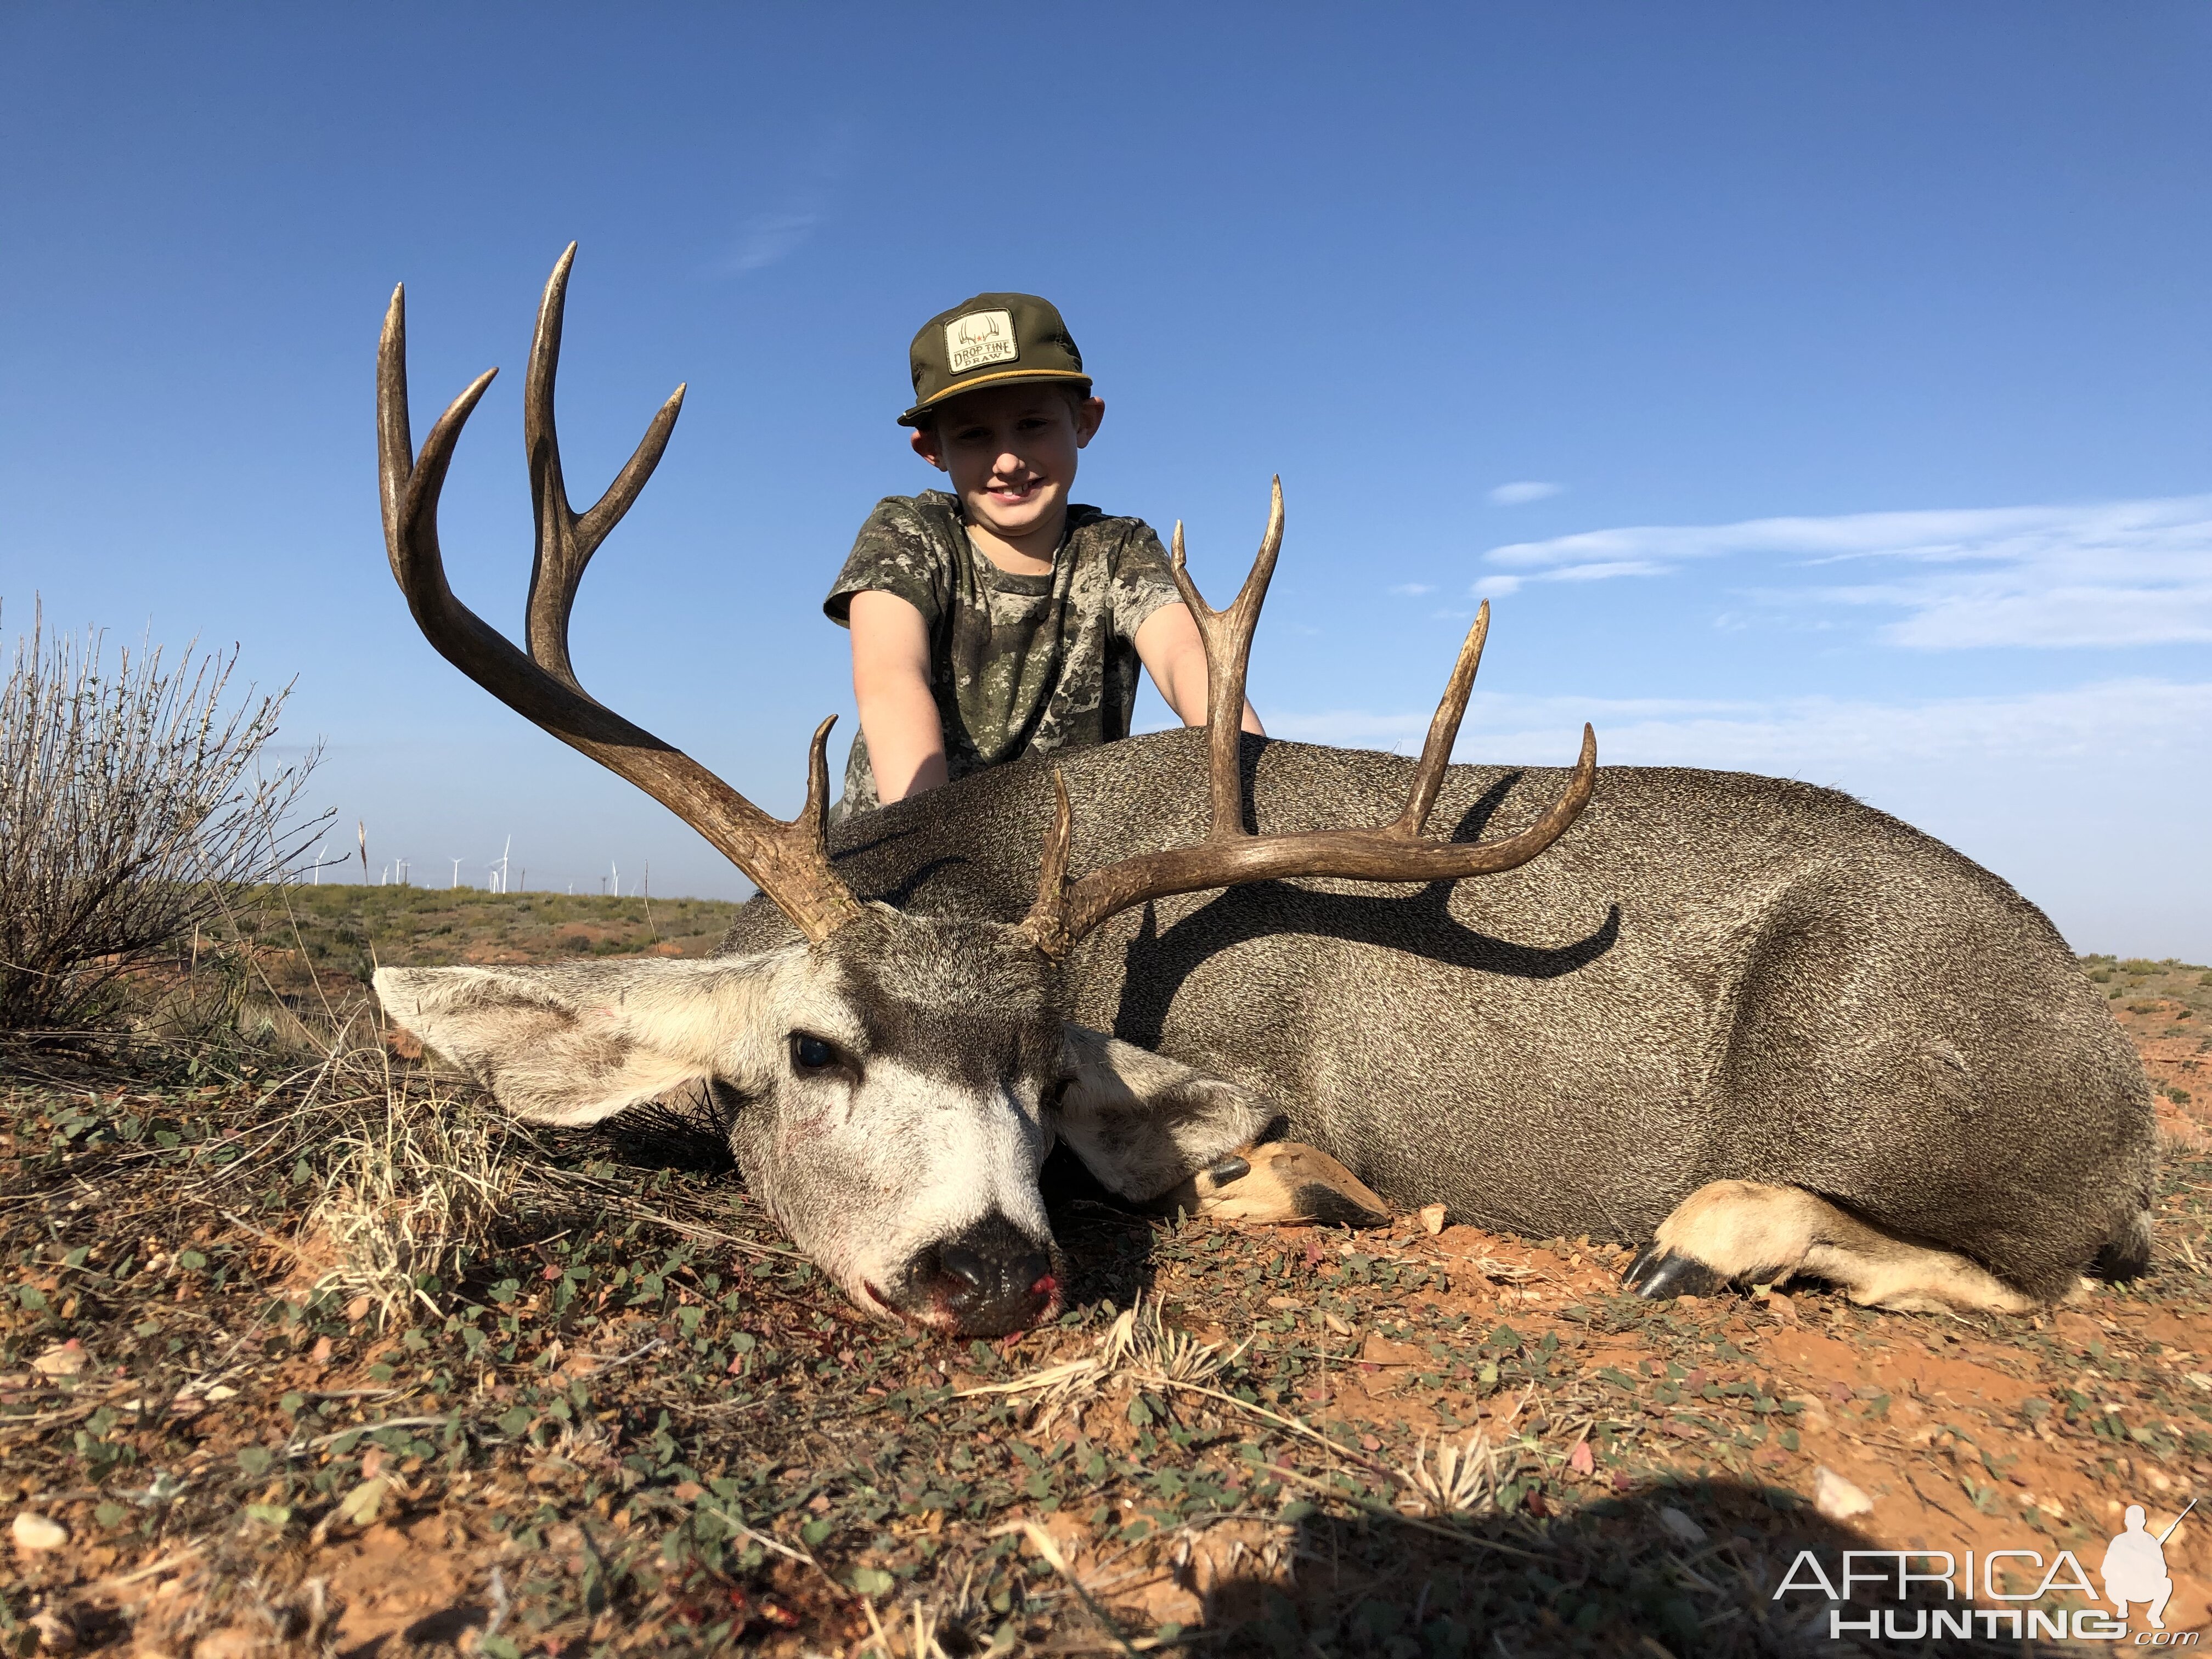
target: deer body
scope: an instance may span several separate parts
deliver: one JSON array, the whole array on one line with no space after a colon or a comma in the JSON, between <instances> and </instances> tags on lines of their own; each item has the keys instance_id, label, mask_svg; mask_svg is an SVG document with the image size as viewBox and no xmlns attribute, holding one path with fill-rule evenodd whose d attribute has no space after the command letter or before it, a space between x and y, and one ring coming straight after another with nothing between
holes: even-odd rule
<instances>
[{"instance_id":1,"label":"deer body","mask_svg":"<svg viewBox=\"0 0 2212 1659\"><path fill-rule=\"evenodd\" d=\"M1309 878L1174 896L1110 921L1077 948L1062 970L1067 1018L1254 1091L1282 1110L1290 1138L1321 1146L1401 1208L1443 1202L1455 1218L1532 1235L1644 1240L1688 1194L1717 1180L1750 1181L1821 1194L1886 1231L1950 1248L2036 1297L2057 1297L2147 1210L2154 1137L2148 1085L2124 1038L2049 921L2003 882L1941 843L1835 792L1768 778L1687 769L1607 768L1580 820L1546 856L1508 874L1420 888ZM832 838L839 870L862 896L893 898L909 912L1018 918L1036 884L1032 826L1052 812L1050 775L1033 761L1004 768L853 821ZM1203 734L1167 732L1060 757L1085 860L1104 862L1201 837L1206 813L1189 787ZM1387 820L1404 797L1411 760L1246 737L1243 752L1261 834ZM1450 767L1435 822L1492 835L1524 827L1564 787L1565 771ZM732 929L729 945L753 949L790 931L774 908L757 900Z\"/></svg>"},{"instance_id":2,"label":"deer body","mask_svg":"<svg viewBox=\"0 0 2212 1659\"><path fill-rule=\"evenodd\" d=\"M872 1316L981 1336L1054 1316L1060 1269L1036 1175L1056 1138L1116 1193L1146 1201L1217 1171L1278 1121L1391 1200L1525 1232L1649 1239L1627 1281L1648 1297L1811 1273L1881 1306L2022 1310L2069 1293L2086 1269L2131 1273L2147 1261L2154 1134L2142 1073L2047 921L1995 877L1908 827L1829 791L1729 774L1597 769L1591 731L1571 773L1449 766L1489 622L1486 605L1462 649L1419 762L1242 737L1244 667L1284 528L1279 487L1253 572L1226 611L1209 608L1185 574L1178 526L1172 569L1207 651L1209 726L1000 768L826 830L826 720L814 734L806 807L786 823L584 691L568 656L568 621L586 562L645 485L676 423L680 386L602 500L579 514L568 502L554 424L554 386L572 246L545 288L525 386L525 433L538 535L521 651L460 604L446 583L435 522L439 490L485 374L410 445L403 295L395 293L379 349L379 450L386 544L396 580L434 648L514 709L662 800L762 888L714 959L378 971L384 1009L532 1120L586 1123L675 1090L705 1091L745 1180L804 1250Z\"/></svg>"}]
</instances>

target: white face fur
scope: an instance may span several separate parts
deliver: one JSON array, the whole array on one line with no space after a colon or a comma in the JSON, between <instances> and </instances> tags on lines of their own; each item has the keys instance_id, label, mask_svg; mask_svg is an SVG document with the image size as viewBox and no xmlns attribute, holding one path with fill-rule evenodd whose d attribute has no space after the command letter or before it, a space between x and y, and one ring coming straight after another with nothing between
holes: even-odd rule
<instances>
[{"instance_id":1,"label":"white face fur","mask_svg":"<svg viewBox=\"0 0 2212 1659\"><path fill-rule=\"evenodd\" d=\"M1105 1184L1131 1198L1148 1198L1251 1139L1272 1112L1256 1096L1061 1021L1051 969L996 925L884 916L817 945L708 960L380 970L375 988L388 1015L482 1081L509 1111L533 1121L584 1125L685 1085L708 1085L747 1187L855 1304L875 1316L981 1335L1019 1328L1058 1313L1062 1275L1036 1179L1058 1127Z\"/></svg>"}]
</instances>

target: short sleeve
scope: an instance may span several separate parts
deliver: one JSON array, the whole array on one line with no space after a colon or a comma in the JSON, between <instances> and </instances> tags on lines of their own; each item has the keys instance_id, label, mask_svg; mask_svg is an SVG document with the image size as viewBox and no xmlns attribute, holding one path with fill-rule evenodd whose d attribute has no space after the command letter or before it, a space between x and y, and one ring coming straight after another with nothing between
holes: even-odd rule
<instances>
[{"instance_id":1,"label":"short sleeve","mask_svg":"<svg viewBox=\"0 0 2212 1659\"><path fill-rule=\"evenodd\" d=\"M1143 623L1164 605L1181 602L1181 594L1174 581L1166 555L1155 532L1145 521L1131 520L1130 529L1118 553L1110 590L1113 630L1119 638L1132 641Z\"/></svg>"},{"instance_id":2,"label":"short sleeve","mask_svg":"<svg viewBox=\"0 0 2212 1659\"><path fill-rule=\"evenodd\" d=\"M864 591L884 591L905 599L918 610L933 633L947 605L951 575L944 553L930 532L913 498L894 496L881 499L858 534L851 551L823 605L823 611L834 623L848 627L851 596Z\"/></svg>"}]
</instances>

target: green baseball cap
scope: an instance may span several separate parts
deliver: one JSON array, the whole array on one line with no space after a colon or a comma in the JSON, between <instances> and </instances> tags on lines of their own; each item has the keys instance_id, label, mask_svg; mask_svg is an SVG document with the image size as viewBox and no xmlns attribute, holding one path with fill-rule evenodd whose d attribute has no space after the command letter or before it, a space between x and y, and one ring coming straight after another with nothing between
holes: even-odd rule
<instances>
[{"instance_id":1,"label":"green baseball cap","mask_svg":"<svg viewBox=\"0 0 2212 1659\"><path fill-rule=\"evenodd\" d=\"M987 386L1048 381L1090 386L1079 351L1055 307L1039 296L1016 293L990 293L977 295L931 319L915 335L910 347L910 371L916 401L897 421L910 428L926 423L934 405L965 392Z\"/></svg>"}]
</instances>

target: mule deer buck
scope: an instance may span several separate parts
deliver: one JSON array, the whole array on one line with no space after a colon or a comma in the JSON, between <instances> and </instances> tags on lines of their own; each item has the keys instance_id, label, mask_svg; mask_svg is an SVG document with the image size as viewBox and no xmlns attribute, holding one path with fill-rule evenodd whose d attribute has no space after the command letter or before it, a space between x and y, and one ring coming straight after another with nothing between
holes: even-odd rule
<instances>
[{"instance_id":1,"label":"mule deer buck","mask_svg":"<svg viewBox=\"0 0 2212 1659\"><path fill-rule=\"evenodd\" d=\"M523 653L459 603L446 584L435 529L440 485L489 372L450 405L410 460L402 290L394 294L380 346L379 412L383 514L392 568L436 650L510 708L653 795L731 858L760 888L714 958L380 970L375 988L390 1017L477 1075L507 1110L543 1123L586 1124L684 1085L704 1088L750 1189L864 1311L942 1329L995 1335L1056 1315L1061 1271L1037 1178L1057 1138L1111 1190L1138 1201L1198 1180L1276 1127L1339 1160L1389 1202L1537 1237L1588 1233L1644 1246L1626 1279L1650 1297L1808 1274L1887 1307L2026 1310L2146 1265L2154 1133L2144 1074L2053 927L2005 884L1946 847L1837 793L1762 777L1673 769L1596 769L1591 732L1571 773L1448 764L1486 629L1486 607L1466 641L1419 761L1240 735L1247 653L1283 532L1279 489L1255 568L1226 612L1205 605L1175 551L1175 577L1206 641L1211 725L1002 767L825 830L827 720L813 735L806 805L787 823L584 692L569 661L568 619L586 562L647 483L678 415L680 386L596 506L570 508L555 433L555 377L572 245L546 285L528 365L524 421L538 534Z\"/></svg>"}]
</instances>

